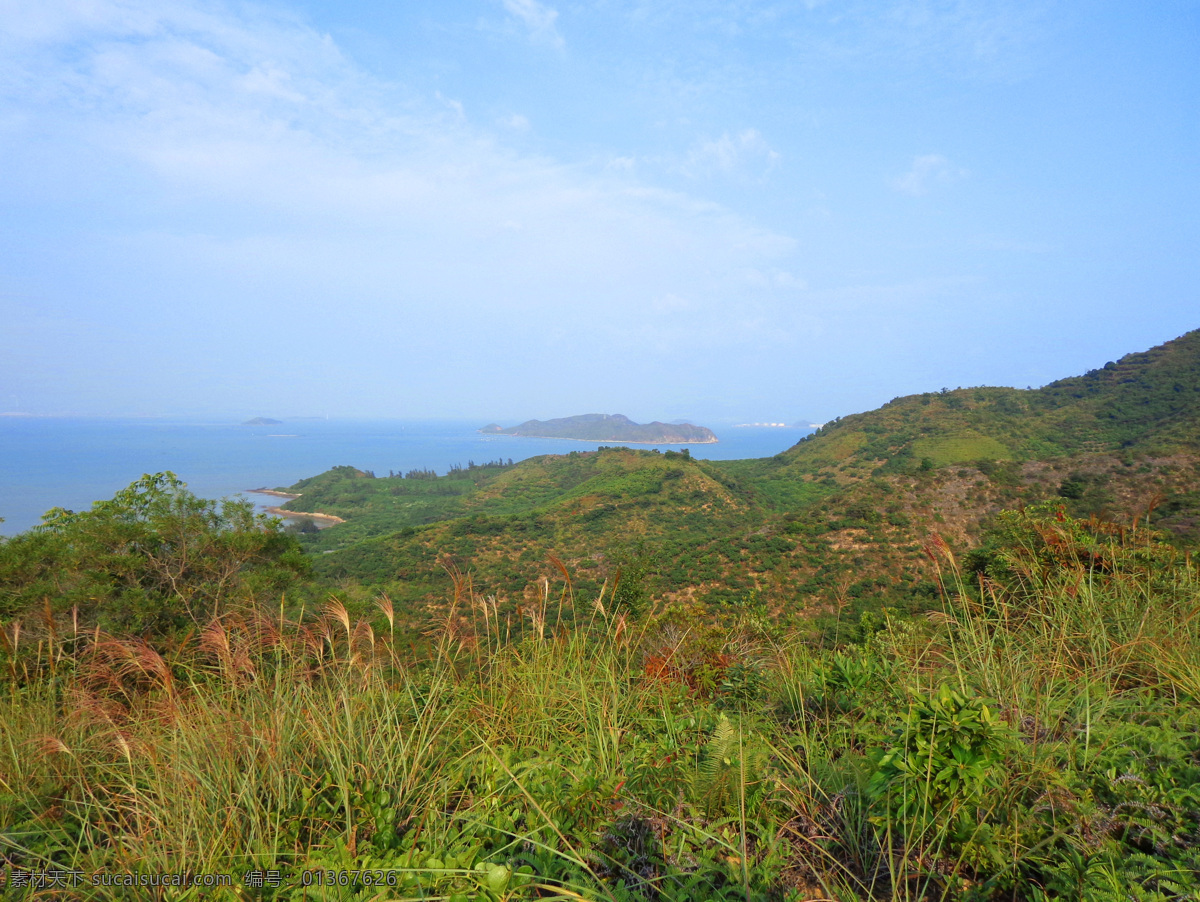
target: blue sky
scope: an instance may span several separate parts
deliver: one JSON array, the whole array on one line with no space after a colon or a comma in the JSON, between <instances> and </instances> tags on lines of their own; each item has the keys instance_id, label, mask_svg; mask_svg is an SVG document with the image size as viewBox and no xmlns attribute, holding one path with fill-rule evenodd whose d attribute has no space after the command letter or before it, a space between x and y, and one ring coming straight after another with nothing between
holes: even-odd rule
<instances>
[{"instance_id":1,"label":"blue sky","mask_svg":"<svg viewBox=\"0 0 1200 902\"><path fill-rule=\"evenodd\" d=\"M51 414L462 416L503 422L602 410L644 419L825 420L917 391L982 384L1042 385L1200 326L1200 4L1083 2L492 0L225 3L200 0L0 0L0 411Z\"/></svg>"}]
</instances>

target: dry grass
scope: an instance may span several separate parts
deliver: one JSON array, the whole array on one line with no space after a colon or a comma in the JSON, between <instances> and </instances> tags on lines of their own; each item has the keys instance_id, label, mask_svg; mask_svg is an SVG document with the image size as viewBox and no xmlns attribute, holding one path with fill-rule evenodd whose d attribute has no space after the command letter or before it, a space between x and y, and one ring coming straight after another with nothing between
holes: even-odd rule
<instances>
[{"instance_id":1,"label":"dry grass","mask_svg":"<svg viewBox=\"0 0 1200 902\"><path fill-rule=\"evenodd\" d=\"M1191 562L1181 562L1167 590L1136 576L1098 580L1075 570L1022 604L993 587L976 596L961 586L948 548L932 549L953 592L943 617L919 623L892 623L865 646L834 654L748 633L719 635L709 625L664 616L637 622L611 610L611 596L577 600L565 565L554 562L562 581L535 585L521 623L501 622L494 599L476 594L470 576L450 567L455 593L428 631L428 655L398 649L395 609L386 595L373 601L380 629L332 597L315 616L296 621L263 612L227 613L169 655L139 640L58 635L24 656L19 624L3 626L9 680L0 702L0 850L12 865L113 871L242 873L253 868L384 867L405 879L407 898L949 898L986 870L948 834L914 838L864 796L870 746L884 743L906 704L945 682L989 695L1021 736L986 816L1005 826L995 842L1010 862L995 873L1012 875L1044 851L1025 839L1047 804L1082 811L1082 796L1063 782L1062 760L1092 779L1067 751L1080 741L1079 712L1086 709L1088 731L1139 692L1189 712L1200 695L1197 580ZM527 880L512 869L523 861L535 872ZM655 671L655 655L673 663Z\"/></svg>"}]
</instances>

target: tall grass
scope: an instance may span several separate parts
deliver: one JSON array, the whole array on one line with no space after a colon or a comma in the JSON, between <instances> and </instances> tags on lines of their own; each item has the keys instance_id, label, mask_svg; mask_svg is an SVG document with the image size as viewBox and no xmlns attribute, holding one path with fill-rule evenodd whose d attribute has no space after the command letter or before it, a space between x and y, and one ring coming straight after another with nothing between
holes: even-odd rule
<instances>
[{"instance_id":1,"label":"tall grass","mask_svg":"<svg viewBox=\"0 0 1200 902\"><path fill-rule=\"evenodd\" d=\"M169 653L132 640L59 634L16 648L8 624L7 682L0 698L0 849L9 869L218 873L283 872L284 885L214 891L229 898L320 899L988 899L1103 898L1106 892L1147 899L1182 899L1194 891L1199 807L1197 578L1190 560L1174 560L1171 571L1063 566L1033 587L963 579L951 554L939 552L948 591L944 613L924 621L894 621L859 645L829 651L663 613L634 622L607 609L605 598L577 601L568 581L533 592L524 625L503 622L463 577L416 654L397 633L390 601L379 598L374 623L332 600L314 617L230 613ZM385 876L385 886L302 886L300 874L363 868ZM213 899L213 889L155 889L155 899ZM124 898L122 889L79 887L79 898Z\"/></svg>"}]
</instances>

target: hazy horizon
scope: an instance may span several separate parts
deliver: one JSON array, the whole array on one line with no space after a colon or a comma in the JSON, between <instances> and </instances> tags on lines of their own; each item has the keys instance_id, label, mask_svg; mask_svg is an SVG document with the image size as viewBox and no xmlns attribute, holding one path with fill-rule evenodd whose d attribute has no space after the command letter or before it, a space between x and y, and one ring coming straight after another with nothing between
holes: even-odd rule
<instances>
[{"instance_id":1,"label":"hazy horizon","mask_svg":"<svg viewBox=\"0 0 1200 902\"><path fill-rule=\"evenodd\" d=\"M640 0L511 0L338 4L323 0L61 0L38 5L0 0L0 317L0 412L78 416L438 418L510 423L591 412L623 413L636 420L823 422L912 393L978 385L1039 386L1165 342L1200 325L1199 5L1181 0L1143 8L1104 3L702 0L648 4Z\"/></svg>"},{"instance_id":2,"label":"hazy horizon","mask_svg":"<svg viewBox=\"0 0 1200 902\"><path fill-rule=\"evenodd\" d=\"M418 416L361 414L353 415L274 412L253 414L216 411L205 413L174 412L127 415L75 413L71 412L31 413L0 411L0 418L131 420L161 420L220 425L242 425L260 427L270 424L250 423L258 416L284 423L299 423L307 421L376 422L421 422L430 423L477 424L480 429L495 422L506 427L537 419L545 420L572 417L580 414L560 413L514 418L477 417L468 415ZM630 417L634 422L643 423L659 421L669 425L687 422L697 425L704 425L703 419L725 428L813 428L821 424L810 422L811 418L803 417L751 419L727 416L704 417L683 415L648 416L642 418ZM582 413L624 414L621 410L609 411L587 411Z\"/></svg>"}]
</instances>

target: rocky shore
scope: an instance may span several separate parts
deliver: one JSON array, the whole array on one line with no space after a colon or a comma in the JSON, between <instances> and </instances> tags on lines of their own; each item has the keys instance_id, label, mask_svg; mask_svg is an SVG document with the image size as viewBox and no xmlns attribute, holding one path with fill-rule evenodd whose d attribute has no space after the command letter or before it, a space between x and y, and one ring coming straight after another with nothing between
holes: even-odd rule
<instances>
[{"instance_id":1,"label":"rocky shore","mask_svg":"<svg viewBox=\"0 0 1200 902\"><path fill-rule=\"evenodd\" d=\"M333 525L344 523L345 519L332 515L313 512L289 511L276 506L265 509L267 512L273 515L285 517L302 518L309 518L315 521L321 521Z\"/></svg>"},{"instance_id":2,"label":"rocky shore","mask_svg":"<svg viewBox=\"0 0 1200 902\"><path fill-rule=\"evenodd\" d=\"M254 494L260 494L293 499L300 497L300 495L295 493L288 493L283 491L264 488L257 488L249 491Z\"/></svg>"},{"instance_id":3,"label":"rocky shore","mask_svg":"<svg viewBox=\"0 0 1200 902\"><path fill-rule=\"evenodd\" d=\"M343 518L332 515L315 512L309 512L285 510L281 506L266 507L266 512L275 516L297 518L308 518L331 526L346 522ZM263 488L257 488L249 491L254 494L266 495L293 500L302 496L297 493L290 493L278 490Z\"/></svg>"}]
</instances>

